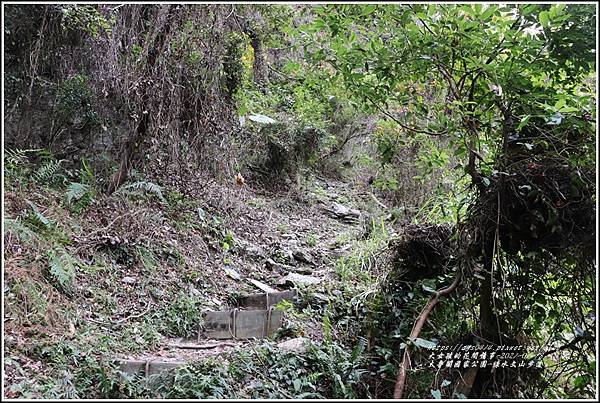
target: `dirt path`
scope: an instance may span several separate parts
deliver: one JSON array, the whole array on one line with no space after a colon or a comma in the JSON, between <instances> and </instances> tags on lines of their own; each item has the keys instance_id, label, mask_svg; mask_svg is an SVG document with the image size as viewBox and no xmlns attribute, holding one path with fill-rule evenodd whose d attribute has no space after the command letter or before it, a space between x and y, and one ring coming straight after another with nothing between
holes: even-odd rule
<instances>
[{"instance_id":1,"label":"dirt path","mask_svg":"<svg viewBox=\"0 0 600 403\"><path fill-rule=\"evenodd\" d=\"M238 214L234 221L230 222L233 234L233 246L222 262L209 262L212 278L210 291L212 310L227 310L235 307L235 296L264 292L253 284L251 280L257 280L277 291L298 287L296 282L282 282L282 278L292 273L297 273L319 282L319 289L325 288L334 278L336 259L352 253L352 242L362 235L366 218L377 212L376 206L368 194L360 191L343 182L316 179L296 193L275 195L259 194L247 189L240 198L244 204L237 206ZM247 340L212 340L201 336L199 340L164 339L159 349L138 354L120 356L126 360L155 360L167 362L177 361L188 362L227 352L242 346L259 342ZM172 345L183 343L202 345L203 348L182 349ZM307 336L319 338L319 331L307 331ZM280 343L286 339L277 339Z\"/></svg>"}]
</instances>

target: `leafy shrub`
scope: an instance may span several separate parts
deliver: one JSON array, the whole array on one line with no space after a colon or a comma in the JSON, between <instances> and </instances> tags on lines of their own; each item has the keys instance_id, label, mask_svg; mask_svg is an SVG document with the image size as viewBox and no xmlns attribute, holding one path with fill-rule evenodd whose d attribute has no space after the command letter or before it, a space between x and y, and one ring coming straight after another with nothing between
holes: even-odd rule
<instances>
[{"instance_id":1,"label":"leafy shrub","mask_svg":"<svg viewBox=\"0 0 600 403\"><path fill-rule=\"evenodd\" d=\"M64 30L78 30L86 32L96 39L99 35L100 31L111 32L111 22L102 16L102 15L94 5L62 5L62 19L61 24Z\"/></svg>"},{"instance_id":2,"label":"leafy shrub","mask_svg":"<svg viewBox=\"0 0 600 403\"><path fill-rule=\"evenodd\" d=\"M363 341L350 349L344 346L333 343L318 345L308 342L306 354L283 352L268 342L252 350L240 349L228 354L218 361L210 358L178 368L147 377L129 376L118 380L121 396L136 398L158 397L167 399L256 398L354 398L366 387L361 384L365 373L366 358Z\"/></svg>"},{"instance_id":3,"label":"leafy shrub","mask_svg":"<svg viewBox=\"0 0 600 403\"><path fill-rule=\"evenodd\" d=\"M66 179L66 172L61 164L66 160L56 160L51 152L46 149L10 149L5 151L4 159L5 173L5 177L12 180L19 178L26 181L33 180L39 184L54 185L62 185Z\"/></svg>"},{"instance_id":4,"label":"leafy shrub","mask_svg":"<svg viewBox=\"0 0 600 403\"><path fill-rule=\"evenodd\" d=\"M259 132L258 138L263 144L255 149L267 150L263 153L255 155L251 164L256 172L262 174L263 179L272 182L274 178L277 182L286 179L295 179L299 169L311 162L325 133L323 130L308 126L304 126L293 123L275 123L264 126Z\"/></svg>"},{"instance_id":5,"label":"leafy shrub","mask_svg":"<svg viewBox=\"0 0 600 403\"><path fill-rule=\"evenodd\" d=\"M224 76L224 83L227 93L233 97L241 86L244 72L244 67L242 59L247 41L247 38L236 32L229 33L225 47L226 47L226 52L223 66Z\"/></svg>"},{"instance_id":6,"label":"leafy shrub","mask_svg":"<svg viewBox=\"0 0 600 403\"><path fill-rule=\"evenodd\" d=\"M169 336L184 337L192 337L197 335L201 321L202 312L198 299L190 296L183 292L179 292L175 298L170 303L162 313L161 311L158 315L161 322L161 331Z\"/></svg>"},{"instance_id":7,"label":"leafy shrub","mask_svg":"<svg viewBox=\"0 0 600 403\"><path fill-rule=\"evenodd\" d=\"M149 381L157 385L156 392L161 396L165 398L177 398L181 399L185 398L200 399L220 399L228 397L232 392L230 377L226 367L215 360L208 359L207 361L193 364L182 368L173 373L167 373Z\"/></svg>"},{"instance_id":8,"label":"leafy shrub","mask_svg":"<svg viewBox=\"0 0 600 403\"><path fill-rule=\"evenodd\" d=\"M75 128L80 129L87 127L91 128L96 127L100 124L99 114L95 111L96 96L89 84L89 80L87 76L77 74L65 80L56 87L55 96L55 114L62 124L72 126Z\"/></svg>"}]
</instances>

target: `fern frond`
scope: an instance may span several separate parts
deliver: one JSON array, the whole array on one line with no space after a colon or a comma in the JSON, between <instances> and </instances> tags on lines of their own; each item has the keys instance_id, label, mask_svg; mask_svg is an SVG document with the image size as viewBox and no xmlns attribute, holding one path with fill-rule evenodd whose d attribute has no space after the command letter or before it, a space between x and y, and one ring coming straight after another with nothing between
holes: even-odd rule
<instances>
[{"instance_id":1,"label":"fern frond","mask_svg":"<svg viewBox=\"0 0 600 403\"><path fill-rule=\"evenodd\" d=\"M77 182L71 182L69 185L65 194L66 202L70 205L79 200L89 191L89 185Z\"/></svg>"},{"instance_id":2,"label":"fern frond","mask_svg":"<svg viewBox=\"0 0 600 403\"><path fill-rule=\"evenodd\" d=\"M62 167L61 164L64 161L62 160L57 161L53 160L52 161L48 161L39 167L32 175L34 180L39 183L46 182L50 180L59 172Z\"/></svg>"},{"instance_id":3,"label":"fern frond","mask_svg":"<svg viewBox=\"0 0 600 403\"><path fill-rule=\"evenodd\" d=\"M34 231L33 231L25 225L18 219L8 219L8 218L3 221L4 227L6 232L10 232L17 236L21 242L29 242L37 240L37 236Z\"/></svg>"},{"instance_id":4,"label":"fern frond","mask_svg":"<svg viewBox=\"0 0 600 403\"><path fill-rule=\"evenodd\" d=\"M91 202L93 198L94 194L94 188L90 185L86 183L75 182L71 182L69 185L65 194L65 199L67 204L73 212L78 213L87 207Z\"/></svg>"},{"instance_id":5,"label":"fern frond","mask_svg":"<svg viewBox=\"0 0 600 403\"><path fill-rule=\"evenodd\" d=\"M30 162L27 153L39 151L39 149L5 149L4 152L3 164L5 171L5 177L12 179L16 178L20 176L25 177L27 172L30 168Z\"/></svg>"},{"instance_id":6,"label":"fern frond","mask_svg":"<svg viewBox=\"0 0 600 403\"><path fill-rule=\"evenodd\" d=\"M35 204L27 200L27 202L30 207L32 211L28 216L28 220L30 221L32 225L42 230L50 229L54 225L51 221L41 213Z\"/></svg>"},{"instance_id":7,"label":"fern frond","mask_svg":"<svg viewBox=\"0 0 600 403\"><path fill-rule=\"evenodd\" d=\"M28 162L28 158L27 158L26 154L31 151L37 151L35 150L13 149L5 149L4 155L4 159L5 167L9 168L13 168Z\"/></svg>"},{"instance_id":8,"label":"fern frond","mask_svg":"<svg viewBox=\"0 0 600 403\"><path fill-rule=\"evenodd\" d=\"M48 269L49 279L56 288L66 293L71 294L73 291L77 260L63 249L57 248L47 252L48 264Z\"/></svg>"},{"instance_id":9,"label":"fern frond","mask_svg":"<svg viewBox=\"0 0 600 403\"><path fill-rule=\"evenodd\" d=\"M122 193L142 191L154 194L163 202L166 203L166 199L164 197L162 193L162 187L152 182L146 181L139 181L123 186L118 189L116 193Z\"/></svg>"}]
</instances>

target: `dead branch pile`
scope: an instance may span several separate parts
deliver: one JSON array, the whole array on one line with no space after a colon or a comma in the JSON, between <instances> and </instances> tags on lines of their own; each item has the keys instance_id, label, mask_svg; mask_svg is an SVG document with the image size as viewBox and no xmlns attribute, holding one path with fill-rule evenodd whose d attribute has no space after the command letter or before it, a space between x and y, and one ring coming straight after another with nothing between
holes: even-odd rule
<instances>
[{"instance_id":1,"label":"dead branch pile","mask_svg":"<svg viewBox=\"0 0 600 403\"><path fill-rule=\"evenodd\" d=\"M401 237L396 243L394 249L396 250L395 267L399 274L401 280L406 281L414 281L425 278L431 278L443 274L448 267L452 267L455 256L454 250L455 246L452 239L453 227L449 225L441 224L435 224L431 225L410 225L405 228Z\"/></svg>"}]
</instances>

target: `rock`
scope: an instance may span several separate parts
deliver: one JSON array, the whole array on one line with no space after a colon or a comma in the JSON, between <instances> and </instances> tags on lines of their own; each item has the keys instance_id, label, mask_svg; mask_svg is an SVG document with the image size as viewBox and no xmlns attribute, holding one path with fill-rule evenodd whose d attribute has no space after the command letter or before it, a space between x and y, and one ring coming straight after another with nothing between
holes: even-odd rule
<instances>
[{"instance_id":1,"label":"rock","mask_svg":"<svg viewBox=\"0 0 600 403\"><path fill-rule=\"evenodd\" d=\"M313 294L315 298L322 301L327 302L329 301L329 297L325 294L321 293L315 293Z\"/></svg>"},{"instance_id":2,"label":"rock","mask_svg":"<svg viewBox=\"0 0 600 403\"><path fill-rule=\"evenodd\" d=\"M313 271L311 268L307 267L297 267L293 270L296 270L294 271L301 274L305 274L309 275L313 273Z\"/></svg>"},{"instance_id":3,"label":"rock","mask_svg":"<svg viewBox=\"0 0 600 403\"><path fill-rule=\"evenodd\" d=\"M200 297L202 296L202 293L192 285L190 285L189 288L189 292L191 296Z\"/></svg>"},{"instance_id":4,"label":"rock","mask_svg":"<svg viewBox=\"0 0 600 403\"><path fill-rule=\"evenodd\" d=\"M251 279L248 281L261 290L267 293L276 293L279 291L259 281L254 279Z\"/></svg>"},{"instance_id":5,"label":"rock","mask_svg":"<svg viewBox=\"0 0 600 403\"><path fill-rule=\"evenodd\" d=\"M252 258L262 258L265 256L265 252L260 247L251 245L244 248L244 251L246 255Z\"/></svg>"},{"instance_id":6,"label":"rock","mask_svg":"<svg viewBox=\"0 0 600 403\"><path fill-rule=\"evenodd\" d=\"M306 343L308 339L300 337L278 343L277 346L280 350L287 352L299 353L303 353L307 352Z\"/></svg>"},{"instance_id":7,"label":"rock","mask_svg":"<svg viewBox=\"0 0 600 403\"><path fill-rule=\"evenodd\" d=\"M122 281L124 283L132 285L136 283L137 281L138 280L134 277L131 277L127 276L123 278Z\"/></svg>"},{"instance_id":8,"label":"rock","mask_svg":"<svg viewBox=\"0 0 600 403\"><path fill-rule=\"evenodd\" d=\"M314 264L314 260L312 256L308 253L302 250L298 250L293 252L293 257L297 260L304 263L310 264Z\"/></svg>"},{"instance_id":9,"label":"rock","mask_svg":"<svg viewBox=\"0 0 600 403\"><path fill-rule=\"evenodd\" d=\"M241 275L234 269L229 266L225 266L224 269L224 270L227 275L235 280L239 280L241 279Z\"/></svg>"},{"instance_id":10,"label":"rock","mask_svg":"<svg viewBox=\"0 0 600 403\"><path fill-rule=\"evenodd\" d=\"M334 218L342 219L342 221L347 222L357 222L360 217L360 211L346 207L339 203L333 201L331 208L328 210Z\"/></svg>"},{"instance_id":11,"label":"rock","mask_svg":"<svg viewBox=\"0 0 600 403\"><path fill-rule=\"evenodd\" d=\"M299 273L290 272L289 274L281 278L277 283L282 285L290 282L295 284L299 284L310 285L321 283L321 279L313 276L298 274Z\"/></svg>"},{"instance_id":12,"label":"rock","mask_svg":"<svg viewBox=\"0 0 600 403\"><path fill-rule=\"evenodd\" d=\"M286 265L276 262L273 259L269 258L265 261L265 267L271 270L276 270L282 272L286 272L291 270L293 268L290 266Z\"/></svg>"},{"instance_id":13,"label":"rock","mask_svg":"<svg viewBox=\"0 0 600 403\"><path fill-rule=\"evenodd\" d=\"M352 244L347 244L343 246L338 248L333 248L335 249L330 252L331 257L336 258L342 257L342 256L346 255L348 251L352 248Z\"/></svg>"}]
</instances>

